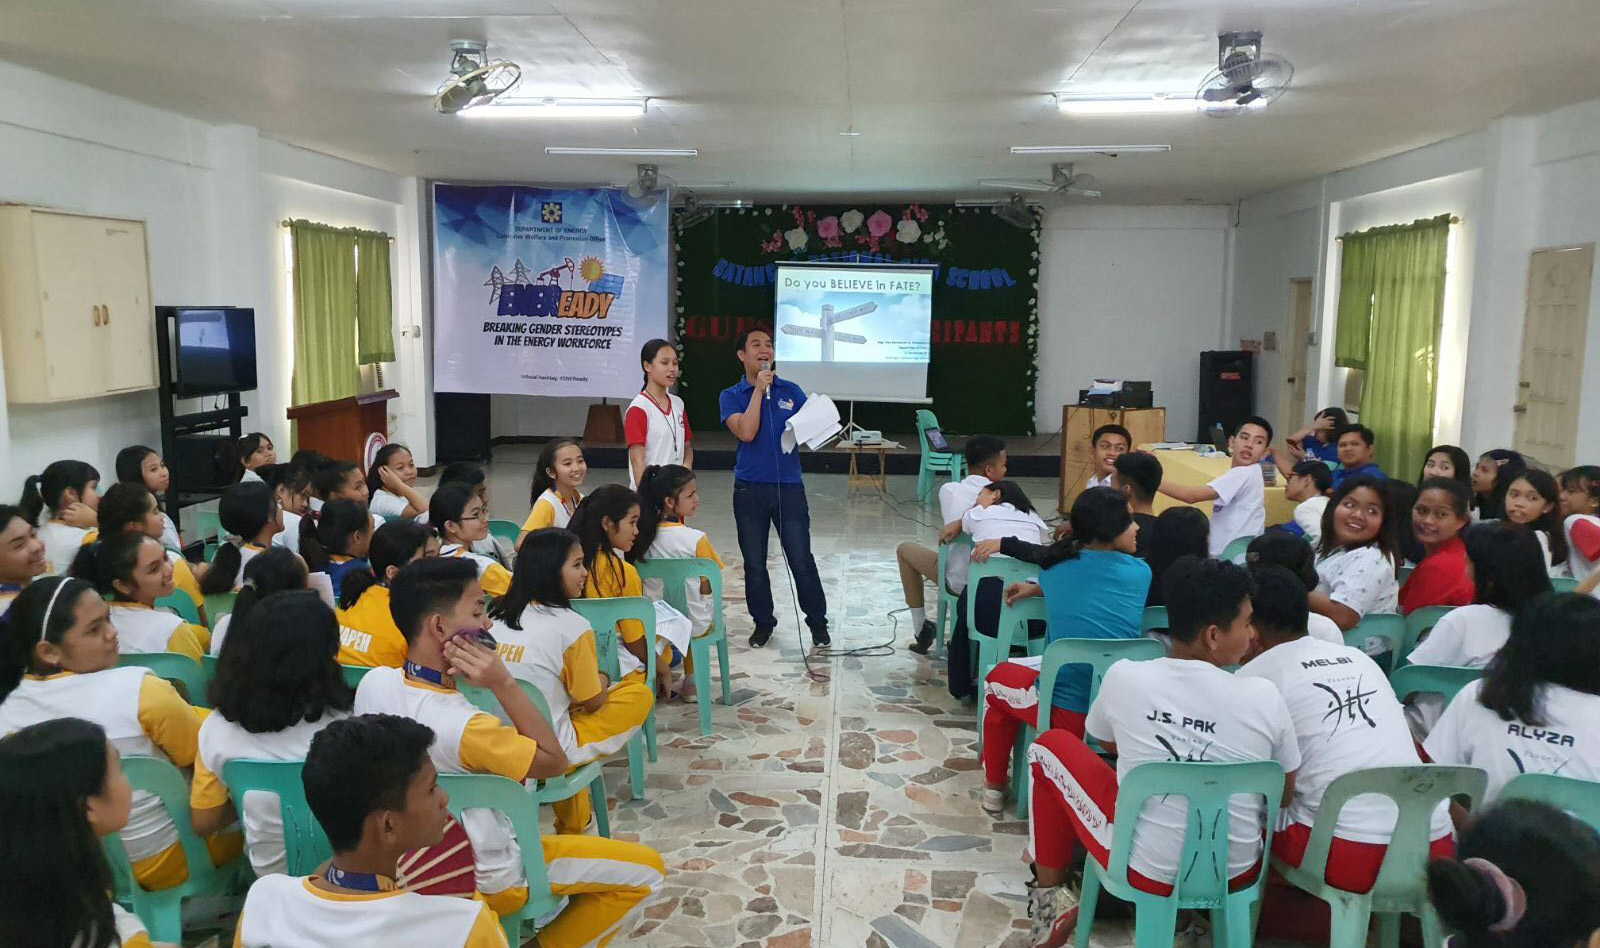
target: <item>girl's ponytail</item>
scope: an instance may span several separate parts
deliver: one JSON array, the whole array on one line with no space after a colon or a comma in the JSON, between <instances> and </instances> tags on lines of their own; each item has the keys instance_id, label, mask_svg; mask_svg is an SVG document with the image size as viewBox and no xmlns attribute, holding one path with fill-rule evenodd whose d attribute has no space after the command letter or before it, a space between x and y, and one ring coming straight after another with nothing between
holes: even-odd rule
<instances>
[{"instance_id":1,"label":"girl's ponytail","mask_svg":"<svg viewBox=\"0 0 1600 948\"><path fill-rule=\"evenodd\" d=\"M664 515L664 506L667 499L674 496L696 477L694 473L683 465L652 465L645 468L639 480L638 493L640 508L637 537L633 546L626 554L626 559L632 563L645 558L657 535Z\"/></svg>"}]
</instances>

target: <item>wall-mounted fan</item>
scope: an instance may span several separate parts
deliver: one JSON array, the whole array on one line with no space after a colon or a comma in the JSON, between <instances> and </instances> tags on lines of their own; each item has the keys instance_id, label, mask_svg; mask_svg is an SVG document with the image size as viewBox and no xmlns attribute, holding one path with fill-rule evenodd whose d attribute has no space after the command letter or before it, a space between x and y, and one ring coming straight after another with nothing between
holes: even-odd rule
<instances>
[{"instance_id":1,"label":"wall-mounted fan","mask_svg":"<svg viewBox=\"0 0 1600 948\"><path fill-rule=\"evenodd\" d=\"M1219 35L1218 68L1206 76L1196 93L1202 109L1209 115L1223 117L1241 114L1263 108L1283 94L1292 80L1294 69L1287 60L1279 56L1261 51L1262 32L1225 32Z\"/></svg>"},{"instance_id":2,"label":"wall-mounted fan","mask_svg":"<svg viewBox=\"0 0 1600 948\"><path fill-rule=\"evenodd\" d=\"M1101 197L1101 192L1093 187L1096 182L1095 176L1086 173L1078 174L1074 172L1074 165L1070 163L1057 163L1052 165L1050 179L980 179L979 186L1015 191L1026 191L1094 198Z\"/></svg>"},{"instance_id":3,"label":"wall-mounted fan","mask_svg":"<svg viewBox=\"0 0 1600 948\"><path fill-rule=\"evenodd\" d=\"M451 75L444 80L434 98L434 109L443 114L456 114L465 110L485 105L514 88L520 80L521 70L517 64L504 60L488 60L485 41L457 39L449 42L453 53L450 69Z\"/></svg>"}]
</instances>

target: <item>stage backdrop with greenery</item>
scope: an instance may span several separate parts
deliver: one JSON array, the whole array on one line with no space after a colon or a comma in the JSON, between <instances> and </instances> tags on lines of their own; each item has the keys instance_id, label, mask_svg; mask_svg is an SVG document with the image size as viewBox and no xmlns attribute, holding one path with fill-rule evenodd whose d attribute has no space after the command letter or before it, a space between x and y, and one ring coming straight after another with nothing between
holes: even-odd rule
<instances>
[{"instance_id":1,"label":"stage backdrop with greenery","mask_svg":"<svg viewBox=\"0 0 1600 948\"><path fill-rule=\"evenodd\" d=\"M679 390L687 405L692 426L702 431L719 430L718 394L742 373L734 353L734 339L745 327L773 322L775 264L780 261L912 262L936 264L928 387L931 406L860 402L854 410L857 424L889 433L913 432L916 408L931 407L946 430L953 433L1033 434L1034 420L1039 225L1022 229L999 218L991 209L880 202L833 205L780 205L717 209L710 218L684 228L677 240L677 334L684 360Z\"/></svg>"}]
</instances>

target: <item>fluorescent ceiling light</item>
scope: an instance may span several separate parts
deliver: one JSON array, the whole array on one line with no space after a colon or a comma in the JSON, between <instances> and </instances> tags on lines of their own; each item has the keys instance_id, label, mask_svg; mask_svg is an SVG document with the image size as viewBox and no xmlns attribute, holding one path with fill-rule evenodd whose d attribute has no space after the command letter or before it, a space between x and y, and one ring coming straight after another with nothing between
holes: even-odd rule
<instances>
[{"instance_id":1,"label":"fluorescent ceiling light","mask_svg":"<svg viewBox=\"0 0 1600 948\"><path fill-rule=\"evenodd\" d=\"M1046 145L1012 146L1009 151L1014 155L1090 154L1104 154L1109 155L1133 153L1163 153L1172 151L1170 144L1142 144L1138 145Z\"/></svg>"},{"instance_id":2,"label":"fluorescent ceiling light","mask_svg":"<svg viewBox=\"0 0 1600 948\"><path fill-rule=\"evenodd\" d=\"M553 156L613 156L636 157L698 157L698 149L688 148L616 148L594 147L545 147L545 154Z\"/></svg>"},{"instance_id":3,"label":"fluorescent ceiling light","mask_svg":"<svg viewBox=\"0 0 1600 948\"><path fill-rule=\"evenodd\" d=\"M466 117L485 118L565 119L570 118L621 118L642 116L647 110L648 98L587 98L516 96L500 98L489 104L460 112Z\"/></svg>"},{"instance_id":4,"label":"fluorescent ceiling light","mask_svg":"<svg viewBox=\"0 0 1600 948\"><path fill-rule=\"evenodd\" d=\"M1203 103L1191 93L1174 92L1133 95L1095 94L1055 94L1058 109L1064 114L1106 115L1192 114L1201 108Z\"/></svg>"}]
</instances>

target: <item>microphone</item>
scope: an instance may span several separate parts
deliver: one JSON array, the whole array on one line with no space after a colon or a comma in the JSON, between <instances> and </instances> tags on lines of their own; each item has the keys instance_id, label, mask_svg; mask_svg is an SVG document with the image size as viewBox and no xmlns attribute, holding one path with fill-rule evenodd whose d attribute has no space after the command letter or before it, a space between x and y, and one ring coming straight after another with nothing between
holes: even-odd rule
<instances>
[{"instance_id":1,"label":"microphone","mask_svg":"<svg viewBox=\"0 0 1600 948\"><path fill-rule=\"evenodd\" d=\"M761 371L770 371L771 367L771 363L767 360L763 360L758 363ZM765 390L764 395L765 400L771 401L771 387L770 386Z\"/></svg>"}]
</instances>

